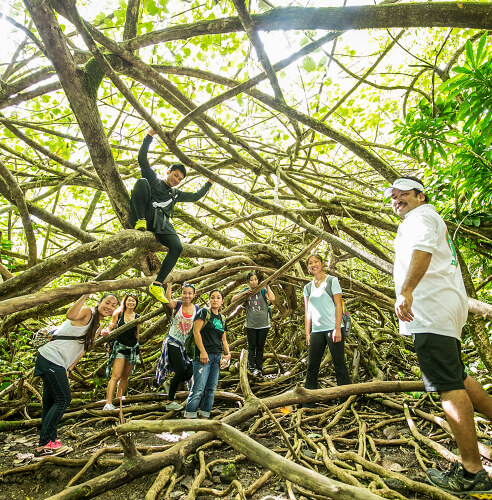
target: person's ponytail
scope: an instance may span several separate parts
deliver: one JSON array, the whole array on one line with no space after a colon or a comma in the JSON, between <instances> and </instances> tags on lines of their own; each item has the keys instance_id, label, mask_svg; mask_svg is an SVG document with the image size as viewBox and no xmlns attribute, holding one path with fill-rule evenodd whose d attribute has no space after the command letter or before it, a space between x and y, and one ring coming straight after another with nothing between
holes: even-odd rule
<instances>
[{"instance_id":1,"label":"person's ponytail","mask_svg":"<svg viewBox=\"0 0 492 500\"><path fill-rule=\"evenodd\" d=\"M91 349L94 345L95 337L100 325L100 319L98 311L96 306L96 308L91 308L91 319L88 325L88 327L85 335L82 339L84 343L84 350L87 351Z\"/></svg>"}]
</instances>

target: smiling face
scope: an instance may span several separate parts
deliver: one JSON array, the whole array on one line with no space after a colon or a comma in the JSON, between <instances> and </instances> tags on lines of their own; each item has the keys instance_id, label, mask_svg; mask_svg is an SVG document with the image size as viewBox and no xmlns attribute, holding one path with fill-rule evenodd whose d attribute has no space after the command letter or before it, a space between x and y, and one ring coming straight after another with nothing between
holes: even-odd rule
<instances>
[{"instance_id":1,"label":"smiling face","mask_svg":"<svg viewBox=\"0 0 492 500\"><path fill-rule=\"evenodd\" d=\"M248 283L249 287L253 289L254 288L258 285L258 277L257 275L253 275L249 277Z\"/></svg>"},{"instance_id":2,"label":"smiling face","mask_svg":"<svg viewBox=\"0 0 492 500\"><path fill-rule=\"evenodd\" d=\"M134 310L138 303L134 296L128 296L126 299L125 303L127 311L128 310Z\"/></svg>"},{"instance_id":3,"label":"smiling face","mask_svg":"<svg viewBox=\"0 0 492 500\"><path fill-rule=\"evenodd\" d=\"M111 316L117 307L118 305L118 301L116 297L112 295L107 295L109 296L104 297L98 305L98 313L103 317Z\"/></svg>"},{"instance_id":4,"label":"smiling face","mask_svg":"<svg viewBox=\"0 0 492 500\"><path fill-rule=\"evenodd\" d=\"M421 192L416 192L414 189L403 191L394 188L391 197L391 202L392 208L395 214L402 218L408 213L415 208L425 203L425 195Z\"/></svg>"},{"instance_id":5,"label":"smiling face","mask_svg":"<svg viewBox=\"0 0 492 500\"><path fill-rule=\"evenodd\" d=\"M167 177L165 181L170 187L175 187L179 185L184 178L185 176L180 170L176 169L172 171L168 171L168 173Z\"/></svg>"},{"instance_id":6,"label":"smiling face","mask_svg":"<svg viewBox=\"0 0 492 500\"><path fill-rule=\"evenodd\" d=\"M213 291L215 292L212 292L209 298L210 307L214 309L218 309L222 306L223 302L223 297L221 293L217 291Z\"/></svg>"},{"instance_id":7,"label":"smiling face","mask_svg":"<svg viewBox=\"0 0 492 500\"><path fill-rule=\"evenodd\" d=\"M192 302L195 297L195 289L190 286L186 286L182 288L181 295L181 299L184 304L188 304Z\"/></svg>"},{"instance_id":8,"label":"smiling face","mask_svg":"<svg viewBox=\"0 0 492 500\"><path fill-rule=\"evenodd\" d=\"M319 274L319 273L323 271L323 262L317 255L313 255L308 258L307 263L307 267L309 272L313 275Z\"/></svg>"}]
</instances>

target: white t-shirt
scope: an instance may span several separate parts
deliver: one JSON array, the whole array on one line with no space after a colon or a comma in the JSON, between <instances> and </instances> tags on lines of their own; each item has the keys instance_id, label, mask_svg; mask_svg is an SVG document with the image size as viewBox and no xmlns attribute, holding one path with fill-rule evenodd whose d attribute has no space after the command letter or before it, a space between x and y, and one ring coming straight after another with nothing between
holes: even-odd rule
<instances>
[{"instance_id":1,"label":"white t-shirt","mask_svg":"<svg viewBox=\"0 0 492 500\"><path fill-rule=\"evenodd\" d=\"M317 288L313 279L310 285L310 294L308 293L309 285L304 286L303 295L309 298L308 309L307 313L311 318L311 332L314 333L334 330L336 322L336 308L334 302L326 290L329 281L331 280L331 291L333 295L342 294L341 288L337 278L328 276Z\"/></svg>"},{"instance_id":2,"label":"white t-shirt","mask_svg":"<svg viewBox=\"0 0 492 500\"><path fill-rule=\"evenodd\" d=\"M466 292L458 260L454 246L443 219L438 215L434 206L425 203L407 213L404 220L399 226L397 236L394 242L395 251L394 276L396 293L398 297L408 271L413 251L419 250L431 253L432 257L427 271L413 292L413 299L412 310L415 318L410 322L400 322L400 334L407 335L418 333L434 333L459 339L468 314L468 304Z\"/></svg>"}]
</instances>

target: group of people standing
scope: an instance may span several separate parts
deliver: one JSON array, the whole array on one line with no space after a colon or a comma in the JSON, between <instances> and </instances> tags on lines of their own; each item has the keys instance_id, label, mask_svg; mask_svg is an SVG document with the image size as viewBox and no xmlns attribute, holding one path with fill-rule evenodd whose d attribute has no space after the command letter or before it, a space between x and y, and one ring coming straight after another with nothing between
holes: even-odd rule
<instances>
[{"instance_id":1,"label":"group of people standing","mask_svg":"<svg viewBox=\"0 0 492 500\"><path fill-rule=\"evenodd\" d=\"M467 318L467 297L455 248L442 219L428 200L423 183L418 178L405 176L397 179L383 193L390 199L394 213L403 219L395 241L394 275L396 294L395 312L400 321L400 334L412 335L426 391L440 393L444 412L456 439L462 458L446 473L432 468L427 471L428 482L453 494L492 493L492 483L481 463L473 417L474 407L492 421L492 399L476 380L466 374L461 355L460 335ZM170 283L164 293L163 284L177 261L183 247L170 221L177 201L197 201L205 195L213 184L209 180L197 193L187 193L176 189L187 173L183 164L172 164L164 180L159 179L148 163L147 153L154 134L152 128L142 143L138 157L143 177L136 182L131 198L130 222L135 229L153 231L158 241L169 249L155 280L149 287L149 293L173 310L170 331L164 341L156 373L157 383L163 382L167 373L174 372L174 377L166 388L168 393L167 410L182 409L174 399L179 384L194 378L183 415L187 418L209 418L221 368L226 368L231 356L226 336L228 322L220 312L225 297L219 289L209 293L209 307L199 309L194 303L195 287L187 283L182 284L180 300L172 300ZM92 346L103 317L113 315L113 326L118 327L136 318L137 296L127 294L116 312L117 297L107 293L93 310L83 305L88 296L82 296L67 312L67 318L51 341L40 348L34 372L44 379L41 439L34 455L41 457L60 453L67 450L57 439L56 428L71 398L67 375L87 349ZM313 254L307 260L307 267L314 279L304 287L306 341L309 347L305 388L317 389L320 364L327 346L331 353L338 385L350 384L350 376L345 362L342 320L342 292L337 278L327 275L321 255ZM269 301L276 301L270 286L247 298L245 327L248 340L248 369L255 376L262 377L264 347L270 326ZM124 395L128 378L137 355L139 330L137 326L118 338L113 346L108 367L113 366L113 374L108 387L106 409L113 409L112 398L118 384L118 396ZM248 273L246 289L232 297L232 302L239 300L258 285L257 273ZM186 355L185 340L192 334L197 348L191 359Z\"/></svg>"}]
</instances>

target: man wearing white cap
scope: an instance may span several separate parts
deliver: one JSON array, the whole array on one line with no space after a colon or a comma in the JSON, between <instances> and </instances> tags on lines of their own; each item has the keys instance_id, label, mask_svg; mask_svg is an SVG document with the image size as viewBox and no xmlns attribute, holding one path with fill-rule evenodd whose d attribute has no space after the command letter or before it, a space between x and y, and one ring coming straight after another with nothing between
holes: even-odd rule
<instances>
[{"instance_id":1,"label":"man wearing white cap","mask_svg":"<svg viewBox=\"0 0 492 500\"><path fill-rule=\"evenodd\" d=\"M465 373L465 368L461 358L460 335L468 314L467 297L455 248L443 220L428 201L422 182L414 177L399 177L384 192L385 197L391 197L391 203L394 213L403 219L394 242L395 250L394 277L396 293L395 311L400 321L400 335L412 335L426 392L440 392L443 410L454 434L461 455L462 463L457 462L445 473L432 468L427 471L428 480L433 484L455 495L492 492L492 483L481 463L475 428L473 407L492 420L492 399L476 380Z\"/></svg>"}]
</instances>

